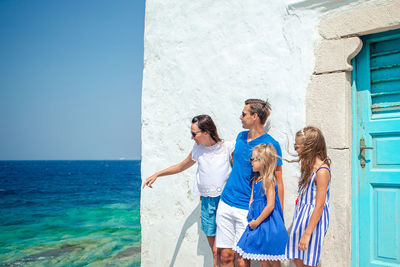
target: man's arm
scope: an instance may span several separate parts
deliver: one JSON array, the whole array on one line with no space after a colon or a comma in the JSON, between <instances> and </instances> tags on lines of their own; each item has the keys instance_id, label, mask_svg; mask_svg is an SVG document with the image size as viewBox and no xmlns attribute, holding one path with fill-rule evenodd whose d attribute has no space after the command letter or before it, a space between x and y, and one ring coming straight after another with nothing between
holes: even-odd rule
<instances>
[{"instance_id":1,"label":"man's arm","mask_svg":"<svg viewBox=\"0 0 400 267\"><path fill-rule=\"evenodd\" d=\"M277 166L274 173L277 181L278 187L278 193L282 209L283 212L284 206L284 186L282 178L282 166Z\"/></svg>"}]
</instances>

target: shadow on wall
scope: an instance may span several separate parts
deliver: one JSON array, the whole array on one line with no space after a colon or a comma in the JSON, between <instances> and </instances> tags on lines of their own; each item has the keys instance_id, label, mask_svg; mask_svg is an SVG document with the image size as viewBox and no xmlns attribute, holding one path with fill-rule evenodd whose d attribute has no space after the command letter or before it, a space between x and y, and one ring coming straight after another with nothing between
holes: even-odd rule
<instances>
[{"instance_id":1,"label":"shadow on wall","mask_svg":"<svg viewBox=\"0 0 400 267\"><path fill-rule=\"evenodd\" d=\"M171 260L170 267L174 266L176 259L186 233L190 227L197 223L197 231L199 236L198 240L197 251L197 255L204 257L203 267L211 266L213 261L211 250L209 247L205 234L201 231L200 226L200 219L201 207L200 202L195 209L191 213L186 220L183 226L176 245L173 256Z\"/></svg>"},{"instance_id":2,"label":"shadow on wall","mask_svg":"<svg viewBox=\"0 0 400 267\"><path fill-rule=\"evenodd\" d=\"M194 224L197 224L197 231L199 236L198 240L197 249L197 256L204 256L203 267L207 267L212 266L213 260L211 250L209 247L207 239L204 233L202 232L200 227L201 223L200 219L201 209L201 204L199 203L195 209L191 213L187 218L183 226L178 239L170 265L170 267L174 267L176 259L186 233ZM285 261L281 263L282 267L295 267L294 263L290 261ZM256 261L252 261L251 264L252 267L261 267L260 263ZM292 225L288 229L289 234L291 229Z\"/></svg>"}]
</instances>

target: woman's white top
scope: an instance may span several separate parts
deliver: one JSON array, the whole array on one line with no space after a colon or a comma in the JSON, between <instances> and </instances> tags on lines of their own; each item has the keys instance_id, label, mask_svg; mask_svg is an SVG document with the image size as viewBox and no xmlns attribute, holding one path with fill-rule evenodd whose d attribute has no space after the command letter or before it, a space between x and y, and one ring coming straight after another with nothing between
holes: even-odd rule
<instances>
[{"instance_id":1,"label":"woman's white top","mask_svg":"<svg viewBox=\"0 0 400 267\"><path fill-rule=\"evenodd\" d=\"M217 197L221 194L229 176L232 168L230 163L232 158L232 153L234 149L234 142L221 141L211 146L200 145L194 144L192 151L192 160L198 163L196 178L193 185L193 194L209 197Z\"/></svg>"}]
</instances>

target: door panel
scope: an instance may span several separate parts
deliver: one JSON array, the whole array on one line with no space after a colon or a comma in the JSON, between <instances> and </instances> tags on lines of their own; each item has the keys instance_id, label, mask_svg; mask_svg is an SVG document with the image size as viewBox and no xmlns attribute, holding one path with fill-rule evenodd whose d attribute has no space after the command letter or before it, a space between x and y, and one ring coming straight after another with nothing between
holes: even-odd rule
<instances>
[{"instance_id":1,"label":"door panel","mask_svg":"<svg viewBox=\"0 0 400 267\"><path fill-rule=\"evenodd\" d=\"M372 163L374 168L383 168L387 169L400 168L400 135L398 134L389 135L378 135L372 136L372 141L374 145L373 146L377 149L373 152L372 159Z\"/></svg>"},{"instance_id":2,"label":"door panel","mask_svg":"<svg viewBox=\"0 0 400 267\"><path fill-rule=\"evenodd\" d=\"M399 206L400 196L400 187L382 187L376 186L374 192L373 200L374 206L373 204L375 223L376 227L374 227L374 242L375 257L377 260L384 261L388 259L396 261L400 256L398 247L396 247L396 242L400 237L399 225L395 223L399 221L399 213L393 212L393 206ZM393 203L393 205L387 205L387 203Z\"/></svg>"}]
</instances>

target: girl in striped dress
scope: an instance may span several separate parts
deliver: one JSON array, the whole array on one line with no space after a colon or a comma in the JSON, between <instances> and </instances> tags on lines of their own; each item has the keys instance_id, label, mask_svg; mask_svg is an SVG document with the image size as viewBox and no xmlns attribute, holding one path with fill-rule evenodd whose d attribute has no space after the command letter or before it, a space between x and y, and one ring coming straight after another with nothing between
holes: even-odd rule
<instances>
[{"instance_id":1,"label":"girl in striped dress","mask_svg":"<svg viewBox=\"0 0 400 267\"><path fill-rule=\"evenodd\" d=\"M295 149L298 155L298 160L301 165L301 176L299 183L298 197L296 203L292 227L286 249L286 255L288 259L292 259L297 267L306 266L319 266L319 261L324 240L329 224L329 192L331 176L330 169L330 160L327 156L327 150L325 140L322 133L318 128L309 126L304 128L296 133L295 142Z\"/></svg>"}]
</instances>

